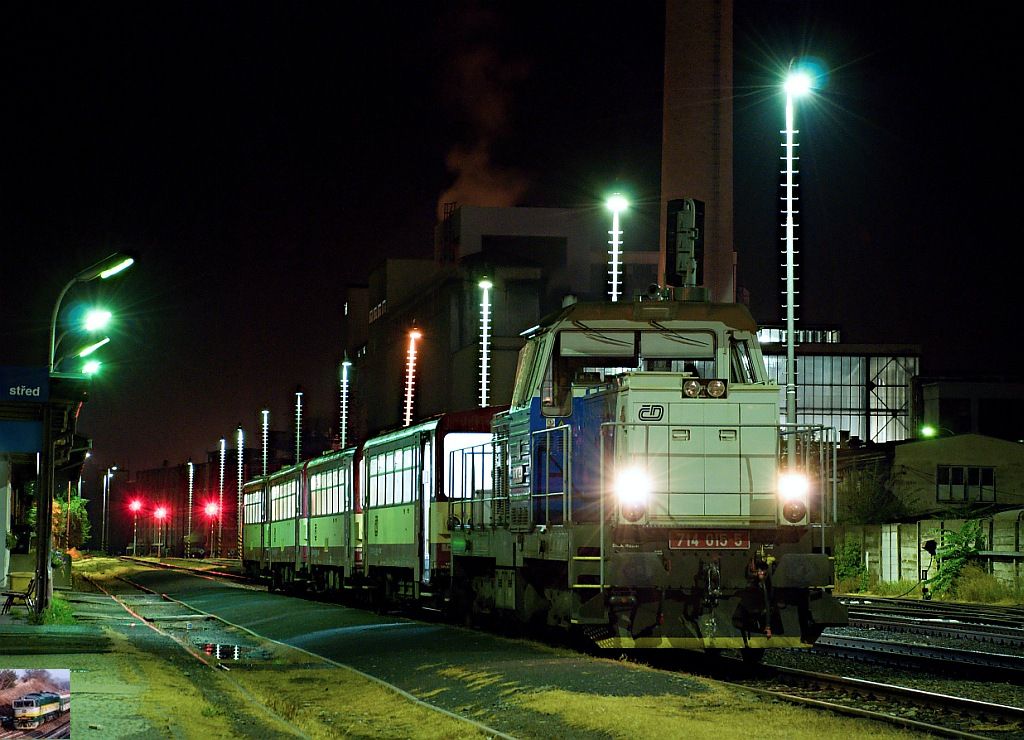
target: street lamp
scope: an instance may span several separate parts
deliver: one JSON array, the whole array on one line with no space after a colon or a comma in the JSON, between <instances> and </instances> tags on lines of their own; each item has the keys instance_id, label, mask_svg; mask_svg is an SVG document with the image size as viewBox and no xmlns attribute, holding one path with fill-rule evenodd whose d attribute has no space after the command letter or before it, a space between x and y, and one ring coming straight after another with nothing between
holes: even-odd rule
<instances>
[{"instance_id":1,"label":"street lamp","mask_svg":"<svg viewBox=\"0 0 1024 740\"><path fill-rule=\"evenodd\" d=\"M66 294L76 283L91 281L97 279L107 279L121 272L131 266L134 262L133 258L121 253L116 253L98 262L75 275L62 289L53 308L50 325L48 365L49 372L53 372L54 368L56 325L61 304Z\"/></svg>"},{"instance_id":2,"label":"street lamp","mask_svg":"<svg viewBox=\"0 0 1024 740\"><path fill-rule=\"evenodd\" d=\"M787 347L786 378L786 417L789 433L787 437L787 461L790 472L796 469L796 400L795 333L795 238L794 177L796 173L794 163L796 159L794 137L797 132L794 128L794 99L808 94L811 89L811 78L806 72L791 70L784 83L785 99L785 128L783 132L785 139L783 146L785 151L785 190L783 214L785 218L786 343Z\"/></svg>"},{"instance_id":3,"label":"street lamp","mask_svg":"<svg viewBox=\"0 0 1024 740\"><path fill-rule=\"evenodd\" d=\"M924 438L934 438L940 436L942 432L944 432L951 436L956 436L956 433L947 427L925 424L920 429L920 436Z\"/></svg>"},{"instance_id":4,"label":"street lamp","mask_svg":"<svg viewBox=\"0 0 1024 740\"><path fill-rule=\"evenodd\" d=\"M129 508L133 514L133 537L132 556L137 558L137 524L138 514L142 507L142 502L137 499L130 502Z\"/></svg>"},{"instance_id":5,"label":"street lamp","mask_svg":"<svg viewBox=\"0 0 1024 740\"><path fill-rule=\"evenodd\" d=\"M104 337L103 339L81 348L75 351L73 356L77 358L84 358L90 356L99 349L107 344L111 341L110 337ZM71 355L63 355L54 361L54 370L59 367L60 363Z\"/></svg>"},{"instance_id":6,"label":"street lamp","mask_svg":"<svg viewBox=\"0 0 1024 740\"><path fill-rule=\"evenodd\" d=\"M79 327L65 329L56 340L54 350L54 354L66 337L73 331L83 331L89 333L94 333L104 328L109 324L112 315L109 311L94 308L87 311ZM54 361L54 368L59 365L60 361L68 355L65 355ZM78 356L85 356L78 351Z\"/></svg>"},{"instance_id":7,"label":"street lamp","mask_svg":"<svg viewBox=\"0 0 1024 740\"><path fill-rule=\"evenodd\" d=\"M107 540L108 528L108 510L109 494L112 487L111 481L118 468L116 465L107 468L104 475L103 484L102 518L101 527L101 549L106 553L108 544Z\"/></svg>"},{"instance_id":8,"label":"street lamp","mask_svg":"<svg viewBox=\"0 0 1024 740\"><path fill-rule=\"evenodd\" d=\"M612 228L608 233L612 236L608 243L613 247L609 251L610 258L609 263L609 270L610 284L609 293L612 302L617 302L620 293L621 259L622 232L620 228L619 216L629 205L625 197L615 192L606 202L606 206L613 213Z\"/></svg>"},{"instance_id":9,"label":"street lamp","mask_svg":"<svg viewBox=\"0 0 1024 740\"><path fill-rule=\"evenodd\" d=\"M164 521L168 514L166 507L160 505L154 512L154 517L156 521L157 531L157 556L158 560L161 558L163 546L163 535L162 526Z\"/></svg>"}]
</instances>

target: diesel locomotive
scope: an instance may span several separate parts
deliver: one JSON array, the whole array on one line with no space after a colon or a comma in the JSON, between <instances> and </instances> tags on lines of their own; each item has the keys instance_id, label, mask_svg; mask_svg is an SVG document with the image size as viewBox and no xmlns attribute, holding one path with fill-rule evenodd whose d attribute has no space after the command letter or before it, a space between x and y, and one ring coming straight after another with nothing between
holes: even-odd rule
<instances>
[{"instance_id":1,"label":"diesel locomotive","mask_svg":"<svg viewBox=\"0 0 1024 740\"><path fill-rule=\"evenodd\" d=\"M825 429L779 424L779 386L769 380L757 341L755 323L745 306L675 299L678 292L662 291L632 302L572 303L525 334L510 406L444 414L251 481L244 488L244 567L270 580L272 587L311 587L320 591L361 592L382 603L403 603L450 612L460 619L482 617L579 629L603 648L740 648L751 658L770 647L809 647L826 627L846 624L845 608L832 595L833 571L823 519L836 446ZM781 452L792 437L800 453L786 460Z\"/></svg>"},{"instance_id":2,"label":"diesel locomotive","mask_svg":"<svg viewBox=\"0 0 1024 740\"><path fill-rule=\"evenodd\" d=\"M25 730L37 728L46 722L70 710L70 695L51 692L35 692L24 695L13 701L14 723L15 728Z\"/></svg>"}]
</instances>

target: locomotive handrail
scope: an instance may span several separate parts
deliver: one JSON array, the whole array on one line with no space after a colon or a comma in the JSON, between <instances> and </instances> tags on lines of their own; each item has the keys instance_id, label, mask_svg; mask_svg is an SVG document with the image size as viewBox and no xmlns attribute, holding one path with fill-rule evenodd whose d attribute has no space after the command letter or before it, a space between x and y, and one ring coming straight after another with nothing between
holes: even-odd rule
<instances>
[{"instance_id":1,"label":"locomotive handrail","mask_svg":"<svg viewBox=\"0 0 1024 740\"><path fill-rule=\"evenodd\" d=\"M548 438L545 444L545 470L543 491L545 500L545 526L552 526L550 514L550 499L553 494L550 488L551 438L556 431L562 438L563 465L562 478L562 490L554 493L561 493L562 503L562 525L572 521L572 451L569 443L571 439L570 435L571 427L566 424L531 432L531 451L537 449L532 443L533 438L542 436ZM534 484L531 479L531 489ZM531 500L534 495L531 490Z\"/></svg>"}]
</instances>

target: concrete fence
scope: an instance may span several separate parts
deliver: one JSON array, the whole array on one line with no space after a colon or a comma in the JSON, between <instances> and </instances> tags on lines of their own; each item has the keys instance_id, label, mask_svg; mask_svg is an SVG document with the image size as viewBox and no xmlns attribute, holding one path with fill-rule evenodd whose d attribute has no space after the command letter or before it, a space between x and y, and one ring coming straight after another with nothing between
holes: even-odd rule
<instances>
[{"instance_id":1,"label":"concrete fence","mask_svg":"<svg viewBox=\"0 0 1024 740\"><path fill-rule=\"evenodd\" d=\"M935 575L937 565L923 546L929 539L941 544L943 531L959 532L966 519L930 519L914 523L882 525L839 525L835 532L837 545L849 537L860 543L864 563L869 573L883 582L914 581ZM1024 578L1024 509L1015 511L1002 512L992 517L980 519L982 544L977 559L983 567L1002 582L1012 584Z\"/></svg>"}]
</instances>

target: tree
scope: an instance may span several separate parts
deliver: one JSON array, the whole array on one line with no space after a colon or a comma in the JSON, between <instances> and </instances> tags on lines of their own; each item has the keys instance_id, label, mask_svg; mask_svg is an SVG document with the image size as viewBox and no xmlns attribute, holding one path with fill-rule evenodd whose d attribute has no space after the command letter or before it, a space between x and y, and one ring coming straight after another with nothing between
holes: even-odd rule
<instances>
[{"instance_id":1,"label":"tree","mask_svg":"<svg viewBox=\"0 0 1024 740\"><path fill-rule=\"evenodd\" d=\"M18 681L18 675L14 670L8 669L0 669L0 691L13 687Z\"/></svg>"},{"instance_id":2,"label":"tree","mask_svg":"<svg viewBox=\"0 0 1024 740\"><path fill-rule=\"evenodd\" d=\"M60 543L66 550L75 547L80 547L88 541L90 534L90 526L87 508L88 500L80 497L76 491L69 502L65 500L55 502L55 509L53 517L55 526L55 543ZM70 516L70 530L67 522Z\"/></svg>"},{"instance_id":3,"label":"tree","mask_svg":"<svg viewBox=\"0 0 1024 740\"><path fill-rule=\"evenodd\" d=\"M838 484L839 518L842 523L855 524L878 524L898 521L906 517L908 511L905 501L893 491L892 478L888 465L881 461L871 461L860 466L848 468Z\"/></svg>"},{"instance_id":4,"label":"tree","mask_svg":"<svg viewBox=\"0 0 1024 740\"><path fill-rule=\"evenodd\" d=\"M90 534L90 526L86 504L88 500L80 497L74 490L70 502L66 499L55 498L52 505L52 524L53 546L57 548L68 549L72 547L80 547L88 541ZM34 527L36 523L36 508L33 504L28 513L28 523ZM69 515L71 520L69 531L68 522Z\"/></svg>"}]
</instances>

